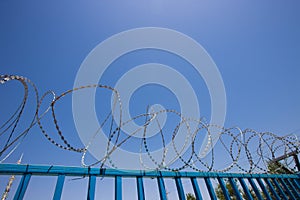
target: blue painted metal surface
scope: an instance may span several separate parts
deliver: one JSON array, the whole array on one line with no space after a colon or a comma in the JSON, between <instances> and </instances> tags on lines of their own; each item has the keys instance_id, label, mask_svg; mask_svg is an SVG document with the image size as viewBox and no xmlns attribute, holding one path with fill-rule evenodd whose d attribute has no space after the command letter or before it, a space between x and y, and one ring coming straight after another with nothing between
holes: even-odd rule
<instances>
[{"instance_id":1,"label":"blue painted metal surface","mask_svg":"<svg viewBox=\"0 0 300 200\"><path fill-rule=\"evenodd\" d=\"M120 200L122 199L122 177L134 178L136 179L137 187L137 198L140 200L146 199L144 191L144 187L143 180L146 178L156 178L159 191L160 199L165 200L167 199L167 195L164 179L174 179L177 189L179 199L186 199L186 194L182 182L182 178L189 178L190 180L197 200L203 200L203 194L201 192L197 181L201 179L205 181L206 188L209 194L211 199L217 199L215 191L216 183L213 184L211 180L217 178L226 199L230 199L230 195L228 191L224 179L228 180L236 194L237 199L243 199L239 191L244 191L244 193L248 199L255 199L249 189L250 185L255 194L256 198L261 199L265 198L270 199L274 198L279 199L299 199L300 191L300 174L283 174L279 175L273 174L245 174L198 172L182 172L160 171L117 170L113 169L86 168L76 167L52 166L27 165L5 164L0 164L0 175L21 175L22 177L19 183L17 190L14 195L14 200L19 200L23 199L28 185L32 176L57 176L57 181L53 197L54 200L60 200L62 195L65 177L68 176L85 177L89 177L88 186L87 199L91 200L95 199L95 195L96 179L106 177L115 177L115 199Z\"/></svg>"},{"instance_id":2,"label":"blue painted metal surface","mask_svg":"<svg viewBox=\"0 0 300 200\"><path fill-rule=\"evenodd\" d=\"M276 191L276 190L271 183L269 179L264 179L270 189L271 192L276 199L276 200L280 200L280 197Z\"/></svg>"},{"instance_id":3,"label":"blue painted metal surface","mask_svg":"<svg viewBox=\"0 0 300 200\"><path fill-rule=\"evenodd\" d=\"M166 193L164 181L162 177L157 177L159 191L160 195L160 199L163 200L167 200L167 195Z\"/></svg>"},{"instance_id":4,"label":"blue painted metal surface","mask_svg":"<svg viewBox=\"0 0 300 200\"><path fill-rule=\"evenodd\" d=\"M144 188L143 183L143 179L140 175L138 178L137 176L137 188L138 196L138 200L143 200L145 199Z\"/></svg>"},{"instance_id":5,"label":"blue painted metal surface","mask_svg":"<svg viewBox=\"0 0 300 200\"><path fill-rule=\"evenodd\" d=\"M248 180L256 195L256 196L259 200L263 200L263 198L261 194L261 191L260 191L252 178L248 178Z\"/></svg>"},{"instance_id":6,"label":"blue painted metal surface","mask_svg":"<svg viewBox=\"0 0 300 200\"><path fill-rule=\"evenodd\" d=\"M118 175L115 177L115 199L118 200L122 200L122 176Z\"/></svg>"},{"instance_id":7,"label":"blue painted metal surface","mask_svg":"<svg viewBox=\"0 0 300 200\"><path fill-rule=\"evenodd\" d=\"M95 196L95 192L96 180L96 176L92 175L90 176L89 177L89 182L88 189L87 200L94 200Z\"/></svg>"},{"instance_id":8,"label":"blue painted metal surface","mask_svg":"<svg viewBox=\"0 0 300 200\"><path fill-rule=\"evenodd\" d=\"M278 179L273 179L273 182L278 190L279 190L281 198L285 199L283 200L288 200L288 199L285 194L282 188L279 184L277 180Z\"/></svg>"},{"instance_id":9,"label":"blue painted metal surface","mask_svg":"<svg viewBox=\"0 0 300 200\"><path fill-rule=\"evenodd\" d=\"M260 178L257 178L257 181L265 196L268 200L272 200L271 196L270 196L269 192L265 186Z\"/></svg>"},{"instance_id":10,"label":"blue painted metal surface","mask_svg":"<svg viewBox=\"0 0 300 200\"><path fill-rule=\"evenodd\" d=\"M292 183L293 181L292 185L293 183L297 189L298 187L298 192L300 192L300 186L299 182L295 179L292 179Z\"/></svg>"},{"instance_id":11,"label":"blue painted metal surface","mask_svg":"<svg viewBox=\"0 0 300 200\"><path fill-rule=\"evenodd\" d=\"M176 177L175 179L178 195L178 196L180 200L184 200L186 199L185 197L184 190L183 188L181 179L178 177Z\"/></svg>"},{"instance_id":12,"label":"blue painted metal surface","mask_svg":"<svg viewBox=\"0 0 300 200\"><path fill-rule=\"evenodd\" d=\"M208 190L209 194L211 198L211 199L216 200L217 200L216 193L215 195L214 189L210 180L208 177L205 177L204 179Z\"/></svg>"},{"instance_id":13,"label":"blue painted metal surface","mask_svg":"<svg viewBox=\"0 0 300 200\"><path fill-rule=\"evenodd\" d=\"M238 200L242 200L242 197L239 190L237 185L236 184L235 180L233 178L229 178L229 181L234 191L235 195Z\"/></svg>"},{"instance_id":14,"label":"blue painted metal surface","mask_svg":"<svg viewBox=\"0 0 300 200\"><path fill-rule=\"evenodd\" d=\"M19 200L23 199L25 193L30 179L31 178L31 174L24 174L22 177L22 178L19 184L18 188L14 197L14 200Z\"/></svg>"},{"instance_id":15,"label":"blue painted metal surface","mask_svg":"<svg viewBox=\"0 0 300 200\"><path fill-rule=\"evenodd\" d=\"M253 200L253 198L250 191L249 190L248 186L246 185L245 180L240 177L238 179L241 184L242 188L243 189L248 200Z\"/></svg>"},{"instance_id":16,"label":"blue painted metal surface","mask_svg":"<svg viewBox=\"0 0 300 200\"><path fill-rule=\"evenodd\" d=\"M228 191L226 187L226 183L225 185L223 178L218 177L217 179L218 179L220 186L223 192L223 194L226 200L230 200L230 196Z\"/></svg>"},{"instance_id":17,"label":"blue painted metal surface","mask_svg":"<svg viewBox=\"0 0 300 200\"><path fill-rule=\"evenodd\" d=\"M202 200L203 199L198 185L197 180L195 177L191 177L192 186L194 191L194 193L196 197L197 200Z\"/></svg>"},{"instance_id":18,"label":"blue painted metal surface","mask_svg":"<svg viewBox=\"0 0 300 200\"><path fill-rule=\"evenodd\" d=\"M56 186L53 198L53 200L57 200L61 199L61 196L63 188L65 177L65 175L58 175Z\"/></svg>"},{"instance_id":19,"label":"blue painted metal surface","mask_svg":"<svg viewBox=\"0 0 300 200\"><path fill-rule=\"evenodd\" d=\"M290 187L289 187L293 193L296 198L296 199L300 199L300 193L299 192L289 179L285 179L288 184Z\"/></svg>"},{"instance_id":20,"label":"blue painted metal surface","mask_svg":"<svg viewBox=\"0 0 300 200\"><path fill-rule=\"evenodd\" d=\"M291 197L291 199L297 200L293 193L292 192L287 185L284 179L279 179L279 181L281 185L282 187L283 185L284 191L289 195L287 196Z\"/></svg>"}]
</instances>

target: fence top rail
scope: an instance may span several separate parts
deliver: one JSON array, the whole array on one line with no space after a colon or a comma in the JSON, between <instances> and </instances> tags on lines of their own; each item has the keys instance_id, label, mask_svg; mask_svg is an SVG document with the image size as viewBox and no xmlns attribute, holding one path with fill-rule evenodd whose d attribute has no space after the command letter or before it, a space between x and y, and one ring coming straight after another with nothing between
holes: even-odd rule
<instances>
[{"instance_id":1,"label":"fence top rail","mask_svg":"<svg viewBox=\"0 0 300 200\"><path fill-rule=\"evenodd\" d=\"M8 164L0 164L0 175L20 175L28 173L33 175L52 176L56 176L62 174L69 176L100 176L98 177L107 176L140 177L170 177L172 178L177 177L188 178L192 177L201 178L207 177L212 178L222 177L223 178L276 178L300 178L300 174L255 174L233 173L228 173L206 172L182 171L177 172L173 171L160 171L156 170L152 171L138 170L121 170L117 169L95 168L75 167L65 166L43 165L30 165Z\"/></svg>"}]
</instances>

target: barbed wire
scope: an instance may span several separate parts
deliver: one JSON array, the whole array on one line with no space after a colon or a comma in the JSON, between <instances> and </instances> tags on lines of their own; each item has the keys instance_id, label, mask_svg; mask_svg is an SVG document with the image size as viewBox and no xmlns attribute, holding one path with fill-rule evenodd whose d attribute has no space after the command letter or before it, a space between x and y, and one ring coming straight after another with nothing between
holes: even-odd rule
<instances>
[{"instance_id":1,"label":"barbed wire","mask_svg":"<svg viewBox=\"0 0 300 200\"><path fill-rule=\"evenodd\" d=\"M228 172L232 170L238 170L247 173L261 172L266 173L272 160L279 156L294 152L299 153L299 141L296 135L279 136L270 132L259 132L252 129L245 129L243 130L238 127L229 128L207 123L204 118L196 119L189 118L176 111L171 109L155 110L147 108L145 113L140 114L127 121L122 121L122 105L121 98L117 90L109 86L96 84L78 87L66 91L57 97L53 91L49 91L43 94L40 99L37 87L34 83L25 77L13 75L0 75L0 84L4 85L10 81L17 81L22 84L24 91L24 95L22 101L15 111L0 127L0 138L3 143L0 150L0 157L2 162L13 153L26 136L32 127L37 124L43 134L52 144L61 149L81 153L81 164L86 167L100 165L100 167L109 166L113 168L118 168L117 164L112 155L126 143L130 142L133 138L138 139L140 144L135 151L140 153L139 160L140 164L144 169L153 170L165 170L176 171L185 170L223 172ZM67 95L90 88L97 88L111 92L113 101L111 109L104 117L98 128L92 135L87 145L80 147L74 146L67 138L60 127L56 113L56 104ZM106 124L109 127L107 131L108 132L106 149L103 153L103 157L90 164L86 164L86 156L89 149L97 139L97 136ZM34 92L35 103L34 114L28 126L22 131L16 131L28 99L29 91L30 86ZM159 159L154 155L149 141L148 134L150 124L156 124L161 143L155 145L161 147L162 153ZM44 114L51 112L54 125L58 137L51 136L43 125L42 121ZM176 117L177 121L172 122L172 129L171 138L168 145L167 143L170 132L165 130L162 123L159 119L159 115L166 115ZM139 119L144 119L143 124L138 128L130 133L125 134L123 128ZM297 171L295 163L290 158L286 158L279 167L285 167L293 171ZM185 134L185 138L181 145L176 144L178 133L183 130ZM51 96L52 100L48 104L47 108L43 112L41 108L47 96ZM168 159L171 147L175 155ZM149 160L146 162L144 156L141 156L146 154ZM223 163L222 168L220 168L219 160ZM135 137L141 132L142 137ZM206 135L207 141L202 139ZM217 132L217 137L212 135ZM149 162L153 164L150 167ZM202 144L202 149L199 144Z\"/></svg>"}]
</instances>

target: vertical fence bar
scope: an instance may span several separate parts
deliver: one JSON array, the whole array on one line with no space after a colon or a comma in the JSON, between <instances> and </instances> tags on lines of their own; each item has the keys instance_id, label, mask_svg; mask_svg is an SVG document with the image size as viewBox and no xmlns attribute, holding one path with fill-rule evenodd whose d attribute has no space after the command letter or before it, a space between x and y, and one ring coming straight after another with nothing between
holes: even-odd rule
<instances>
[{"instance_id":1,"label":"vertical fence bar","mask_svg":"<svg viewBox=\"0 0 300 200\"><path fill-rule=\"evenodd\" d=\"M288 187L283 178L280 178L278 179L281 184L284 188L284 189L288 194L290 198L291 196L291 198L296 200L295 196L293 194Z\"/></svg>"},{"instance_id":2,"label":"vertical fence bar","mask_svg":"<svg viewBox=\"0 0 300 200\"><path fill-rule=\"evenodd\" d=\"M277 192L268 178L266 178L264 179L266 183L270 189L272 194L274 195L277 200L280 200L280 197Z\"/></svg>"},{"instance_id":3,"label":"vertical fence bar","mask_svg":"<svg viewBox=\"0 0 300 200\"><path fill-rule=\"evenodd\" d=\"M295 183L296 181L299 189L300 187L299 188L300 183L300 174L299 177L297 179L293 179L295 180Z\"/></svg>"},{"instance_id":4,"label":"vertical fence bar","mask_svg":"<svg viewBox=\"0 0 300 200\"><path fill-rule=\"evenodd\" d=\"M197 180L195 177L190 178L191 180L193 189L197 200L202 200L202 198L200 190L198 185Z\"/></svg>"},{"instance_id":5,"label":"vertical fence bar","mask_svg":"<svg viewBox=\"0 0 300 200\"><path fill-rule=\"evenodd\" d=\"M138 196L138 200L144 200L145 198L144 192L143 179L142 177L138 177L136 178L137 180L137 188Z\"/></svg>"},{"instance_id":6,"label":"vertical fence bar","mask_svg":"<svg viewBox=\"0 0 300 200\"><path fill-rule=\"evenodd\" d=\"M252 178L248 178L248 180L256 195L256 196L259 200L263 200L262 196L259 190L254 182Z\"/></svg>"},{"instance_id":7,"label":"vertical fence bar","mask_svg":"<svg viewBox=\"0 0 300 200\"><path fill-rule=\"evenodd\" d=\"M60 200L61 198L61 196L63 188L65 177L65 175L58 175L57 180L57 181L54 194L53 199L54 200Z\"/></svg>"},{"instance_id":8,"label":"vertical fence bar","mask_svg":"<svg viewBox=\"0 0 300 200\"><path fill-rule=\"evenodd\" d=\"M229 178L229 181L234 191L235 195L236 196L238 200L242 200L242 197L238 188L234 179L233 178Z\"/></svg>"},{"instance_id":9,"label":"vertical fence bar","mask_svg":"<svg viewBox=\"0 0 300 200\"><path fill-rule=\"evenodd\" d=\"M265 195L265 196L268 200L272 200L272 199L268 191L260 178L258 178L256 179L261 188Z\"/></svg>"},{"instance_id":10,"label":"vertical fence bar","mask_svg":"<svg viewBox=\"0 0 300 200\"><path fill-rule=\"evenodd\" d=\"M115 176L115 200L122 200L122 177L120 176Z\"/></svg>"},{"instance_id":11,"label":"vertical fence bar","mask_svg":"<svg viewBox=\"0 0 300 200\"><path fill-rule=\"evenodd\" d=\"M26 191L29 181L31 177L31 174L24 174L22 177L21 181L20 182L17 190L14 197L14 200L22 200Z\"/></svg>"},{"instance_id":12,"label":"vertical fence bar","mask_svg":"<svg viewBox=\"0 0 300 200\"><path fill-rule=\"evenodd\" d=\"M239 177L238 179L241 184L242 187L248 200L253 200L253 198L250 191L249 191L248 187L245 182L243 178Z\"/></svg>"},{"instance_id":13,"label":"vertical fence bar","mask_svg":"<svg viewBox=\"0 0 300 200\"><path fill-rule=\"evenodd\" d=\"M300 191L300 186L296 179L292 179L293 182L298 189L299 193Z\"/></svg>"},{"instance_id":14,"label":"vertical fence bar","mask_svg":"<svg viewBox=\"0 0 300 200\"><path fill-rule=\"evenodd\" d=\"M94 200L95 196L95 192L96 180L96 176L92 175L90 177L89 175L88 189L87 200Z\"/></svg>"},{"instance_id":15,"label":"vertical fence bar","mask_svg":"<svg viewBox=\"0 0 300 200\"><path fill-rule=\"evenodd\" d=\"M221 188L223 192L223 194L226 200L230 200L230 197L228 191L226 187L226 183L225 185L223 178L217 177L219 178L217 178Z\"/></svg>"},{"instance_id":16,"label":"vertical fence bar","mask_svg":"<svg viewBox=\"0 0 300 200\"><path fill-rule=\"evenodd\" d=\"M166 192L163 178L161 177L157 177L159 191L160 195L160 199L163 200L167 200Z\"/></svg>"},{"instance_id":17,"label":"vertical fence bar","mask_svg":"<svg viewBox=\"0 0 300 200\"><path fill-rule=\"evenodd\" d=\"M209 178L207 177L204 178L209 194L211 198L211 199L216 200L217 200L216 193L215 195L214 189Z\"/></svg>"},{"instance_id":18,"label":"vertical fence bar","mask_svg":"<svg viewBox=\"0 0 300 200\"><path fill-rule=\"evenodd\" d=\"M285 193L284 192L282 188L276 179L274 179L276 178L272 179L272 181L275 185L277 189L278 189L280 193L280 197L286 200L288 200Z\"/></svg>"},{"instance_id":19,"label":"vertical fence bar","mask_svg":"<svg viewBox=\"0 0 300 200\"><path fill-rule=\"evenodd\" d=\"M178 194L180 200L184 200L186 199L185 197L184 190L182 184L181 178L177 177L176 176L175 181L176 185Z\"/></svg>"},{"instance_id":20,"label":"vertical fence bar","mask_svg":"<svg viewBox=\"0 0 300 200\"><path fill-rule=\"evenodd\" d=\"M290 179L286 179L288 183L289 184L291 189L292 189L293 194L297 196L295 197L298 199L300 199L300 193L298 193L298 192L294 186L291 182Z\"/></svg>"}]
</instances>

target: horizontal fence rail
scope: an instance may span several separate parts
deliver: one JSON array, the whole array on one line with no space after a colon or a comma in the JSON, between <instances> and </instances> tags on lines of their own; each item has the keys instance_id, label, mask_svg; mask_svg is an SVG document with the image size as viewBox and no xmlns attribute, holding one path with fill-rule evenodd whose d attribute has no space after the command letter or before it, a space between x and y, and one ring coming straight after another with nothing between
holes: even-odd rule
<instances>
[{"instance_id":1,"label":"horizontal fence rail","mask_svg":"<svg viewBox=\"0 0 300 200\"><path fill-rule=\"evenodd\" d=\"M231 199L232 194L238 199L300 199L300 174L251 174L229 173L199 172L183 172L161 171L127 170L123 170L99 168L92 168L57 166L28 165L8 164L0 164L0 175L20 175L22 176L17 189L14 195L15 200L23 199L28 185L32 176L56 176L57 178L53 199L61 199L64 183L65 185L65 177L73 176L78 177L88 177L87 197L86 198L90 200L95 198L96 178L113 177L115 186L114 198L117 200L122 200L122 192L123 178L132 178L136 180L136 188L137 194L131 194L136 195L139 200L146 199L144 189L144 179L149 178L157 180L157 184L160 199L167 200L167 193L164 179L169 178L174 179L179 200L186 200L186 194L182 182L183 178L190 180L196 199L205 199L197 180L202 179L205 183L210 199L217 199L217 195L211 179L216 179L223 193L225 199ZM229 186L233 190L229 192Z\"/></svg>"}]
</instances>

